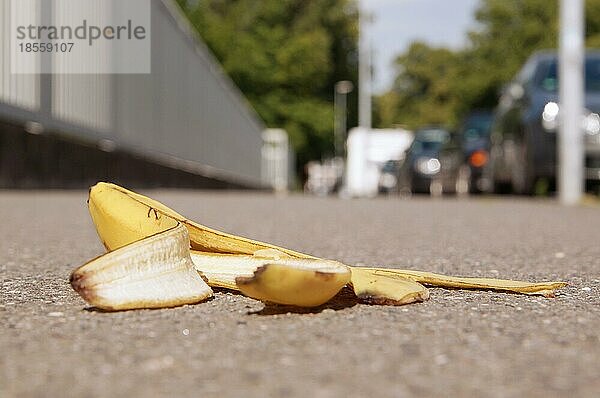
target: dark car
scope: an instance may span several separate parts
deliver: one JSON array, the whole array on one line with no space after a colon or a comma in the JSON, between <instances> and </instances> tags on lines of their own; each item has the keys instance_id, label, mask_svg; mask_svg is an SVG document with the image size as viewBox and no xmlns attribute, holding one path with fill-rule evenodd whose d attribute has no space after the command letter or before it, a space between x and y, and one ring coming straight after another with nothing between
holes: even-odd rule
<instances>
[{"instance_id":1,"label":"dark car","mask_svg":"<svg viewBox=\"0 0 600 398\"><path fill-rule=\"evenodd\" d=\"M416 132L414 140L407 152L406 159L399 171L399 192L422 193L430 193L435 194L456 192L456 181L459 169L462 163L462 153L460 149L460 141L456 135L450 134L447 130L440 128L424 128Z\"/></svg>"},{"instance_id":2,"label":"dark car","mask_svg":"<svg viewBox=\"0 0 600 398\"><path fill-rule=\"evenodd\" d=\"M489 160L489 153L491 146L490 135L493 118L493 112L484 110L477 110L470 113L463 121L459 129L459 134L462 141L462 148L465 166L465 176L466 190L471 193L479 193L488 189L491 182L485 178L483 171L485 166Z\"/></svg>"},{"instance_id":3,"label":"dark car","mask_svg":"<svg viewBox=\"0 0 600 398\"><path fill-rule=\"evenodd\" d=\"M526 63L513 82L506 87L500 99L496 112L491 136L492 146L490 154L490 162L485 174L493 183L496 190L512 189L515 193L528 194L535 193L537 181L544 179L550 184L554 183L557 173L557 132L560 116L558 93L558 60L555 52L541 52L533 55ZM586 167L585 174L587 181L594 184L600 181L600 94L600 52L588 51L585 57L585 111L582 132L585 136L586 147L585 162Z\"/></svg>"}]
</instances>

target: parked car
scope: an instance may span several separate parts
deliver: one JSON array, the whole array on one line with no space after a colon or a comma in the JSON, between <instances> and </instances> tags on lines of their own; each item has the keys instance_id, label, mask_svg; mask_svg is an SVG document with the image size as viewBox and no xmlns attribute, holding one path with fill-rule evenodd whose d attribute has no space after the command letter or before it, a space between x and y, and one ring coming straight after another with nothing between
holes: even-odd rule
<instances>
[{"instance_id":1,"label":"parked car","mask_svg":"<svg viewBox=\"0 0 600 398\"><path fill-rule=\"evenodd\" d=\"M468 114L463 121L459 129L459 133L462 143L462 148L464 159L464 171L465 190L471 193L479 193L485 191L489 188L490 182L484 175L483 171L485 166L489 160L489 153L491 145L490 138L491 127L493 119L493 112L484 110L477 110Z\"/></svg>"},{"instance_id":2,"label":"parked car","mask_svg":"<svg viewBox=\"0 0 600 398\"><path fill-rule=\"evenodd\" d=\"M533 55L526 63L513 81L503 91L496 112L491 137L490 161L484 173L496 190L509 189L521 194L533 194L537 183L541 178L554 182L557 174L557 143L556 134L560 118L560 111L558 93L558 61L556 52L540 52ZM588 51L585 57L585 111L582 132L585 136L585 176L589 183L599 183L600 176L600 52Z\"/></svg>"},{"instance_id":3,"label":"parked car","mask_svg":"<svg viewBox=\"0 0 600 398\"><path fill-rule=\"evenodd\" d=\"M442 194L440 193L455 193L458 172L462 163L462 154L458 137L441 128L434 127L421 129L416 132L414 140L407 152L406 159L399 171L399 192Z\"/></svg>"}]
</instances>

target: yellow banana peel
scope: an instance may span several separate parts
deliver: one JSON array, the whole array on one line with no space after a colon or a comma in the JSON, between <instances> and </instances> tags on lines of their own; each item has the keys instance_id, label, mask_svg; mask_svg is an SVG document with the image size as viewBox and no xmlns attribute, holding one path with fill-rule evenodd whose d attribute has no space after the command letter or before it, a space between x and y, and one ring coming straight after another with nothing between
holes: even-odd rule
<instances>
[{"instance_id":1,"label":"yellow banana peel","mask_svg":"<svg viewBox=\"0 0 600 398\"><path fill-rule=\"evenodd\" d=\"M393 269L375 268L362 268L375 272L381 276L393 276L402 277L426 285L447 288L487 290L493 290L532 295L541 295L547 297L553 297L557 289L566 286L567 282L553 282L533 283L518 281L487 278L456 277L421 271Z\"/></svg>"},{"instance_id":2,"label":"yellow banana peel","mask_svg":"<svg viewBox=\"0 0 600 398\"><path fill-rule=\"evenodd\" d=\"M350 280L350 273L347 267L333 261L321 260L306 260L302 262L271 262L259 267L252 276L236 276L236 285L241 292L250 297L269 302L307 307L315 307L325 303L335 296Z\"/></svg>"},{"instance_id":3,"label":"yellow banana peel","mask_svg":"<svg viewBox=\"0 0 600 398\"><path fill-rule=\"evenodd\" d=\"M496 279L452 277L419 271L363 267L350 267L334 261L322 259L288 249L215 230L189 220L160 202L111 183L99 183L90 189L89 210L99 236L109 253L77 269L72 276L72 286L89 303L103 309L151 308L172 306L200 301L208 296L200 282L205 278L209 286L239 290L244 294L262 301L308 307L320 306L332 298L347 284L351 284L360 301L374 304L399 305L422 301L429 299L429 292L422 284L440 287L468 289L487 289L550 296L565 282L532 283ZM198 273L194 287L191 278L182 278L184 269L188 271L191 262ZM178 296L173 288L179 284L185 294ZM177 233L178 240L170 242L168 238ZM178 271L160 272L161 267ZM174 263L188 265L169 268ZM145 295L140 292L144 289L152 290ZM183 238L180 231L188 229ZM167 284L170 274L175 277ZM178 245L179 249L166 247Z\"/></svg>"},{"instance_id":4,"label":"yellow banana peel","mask_svg":"<svg viewBox=\"0 0 600 398\"><path fill-rule=\"evenodd\" d=\"M118 310L142 308L159 308L196 303L212 296L212 290L194 268L189 252L189 240L186 228L177 222L176 225L160 233L149 236L99 257L78 268L71 274L70 281L72 287L88 302L98 308L106 310Z\"/></svg>"},{"instance_id":5,"label":"yellow banana peel","mask_svg":"<svg viewBox=\"0 0 600 398\"><path fill-rule=\"evenodd\" d=\"M356 295L361 301L372 304L383 305L400 305L423 301L429 298L429 290L421 284L412 280L399 275L378 272L381 270L374 268L352 267L352 276L351 281L353 289Z\"/></svg>"},{"instance_id":6,"label":"yellow banana peel","mask_svg":"<svg viewBox=\"0 0 600 398\"><path fill-rule=\"evenodd\" d=\"M109 251L125 247L149 235L159 233L169 224L180 223L186 227L189 233L188 253L193 248L192 260L199 273L206 273L209 284L213 286L234 288L254 298L275 303L302 306L317 306L326 302L350 281L351 271L346 265L332 261L319 259L290 250L217 231L188 220L176 212L156 201L113 184L99 183L90 189L88 208L101 240ZM228 268L233 271L220 277L220 273L210 272L216 261L225 272ZM264 282L273 280L274 276L285 282L277 286L270 286ZM237 277L244 277L238 285Z\"/></svg>"},{"instance_id":7,"label":"yellow banana peel","mask_svg":"<svg viewBox=\"0 0 600 398\"><path fill-rule=\"evenodd\" d=\"M147 220L143 219L142 215L150 218L154 217L156 221L150 224L155 224L164 216L174 219L186 226L189 232L191 249L204 252L253 255L257 250L272 249L286 254L291 257L302 258L313 258L315 257L265 243L215 230L190 220L157 201L114 184L100 182L90 189L89 204L90 213L105 247L109 250L131 242L131 235L123 236L117 231L124 227L128 231L132 231L131 224L136 224L132 229L139 233L145 229ZM133 208L137 209L133 215L125 216L121 213ZM106 232L109 236L104 239ZM140 221L143 225L138 227Z\"/></svg>"}]
</instances>

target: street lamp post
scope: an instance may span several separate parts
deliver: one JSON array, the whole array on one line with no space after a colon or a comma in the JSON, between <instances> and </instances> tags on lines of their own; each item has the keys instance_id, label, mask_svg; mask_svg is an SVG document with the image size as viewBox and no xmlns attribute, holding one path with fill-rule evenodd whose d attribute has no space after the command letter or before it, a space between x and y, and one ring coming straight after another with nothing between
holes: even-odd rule
<instances>
[{"instance_id":1,"label":"street lamp post","mask_svg":"<svg viewBox=\"0 0 600 398\"><path fill-rule=\"evenodd\" d=\"M581 200L583 189L584 150L583 145L582 120L584 101L583 63L584 55L584 0L560 0L560 41L559 45L560 73L559 87L560 107L562 114L562 122L559 129L559 193L561 202L566 205L575 205Z\"/></svg>"},{"instance_id":2,"label":"street lamp post","mask_svg":"<svg viewBox=\"0 0 600 398\"><path fill-rule=\"evenodd\" d=\"M370 130L372 126L371 86L372 80L371 61L371 41L368 27L371 18L366 7L366 1L364 0L359 3L359 63L358 112L359 126L364 128Z\"/></svg>"},{"instance_id":3,"label":"street lamp post","mask_svg":"<svg viewBox=\"0 0 600 398\"><path fill-rule=\"evenodd\" d=\"M342 157L343 155L344 142L347 128L347 95L353 90L353 86L352 82L345 80L339 81L335 84L334 93L334 157Z\"/></svg>"}]
</instances>

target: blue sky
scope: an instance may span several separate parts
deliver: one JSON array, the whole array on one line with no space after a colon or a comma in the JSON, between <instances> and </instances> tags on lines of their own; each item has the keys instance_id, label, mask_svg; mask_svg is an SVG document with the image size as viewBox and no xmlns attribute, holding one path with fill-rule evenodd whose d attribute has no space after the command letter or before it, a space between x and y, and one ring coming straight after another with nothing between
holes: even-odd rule
<instances>
[{"instance_id":1,"label":"blue sky","mask_svg":"<svg viewBox=\"0 0 600 398\"><path fill-rule=\"evenodd\" d=\"M361 7L370 11L373 16L373 22L370 28L373 46L374 81L373 88L375 93L380 93L386 90L393 82L394 74L393 59L407 48L413 40L422 40L435 45L459 48L465 44L467 31L475 26L473 15L480 0L360 0Z\"/></svg>"}]
</instances>

